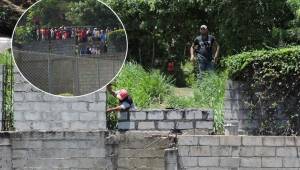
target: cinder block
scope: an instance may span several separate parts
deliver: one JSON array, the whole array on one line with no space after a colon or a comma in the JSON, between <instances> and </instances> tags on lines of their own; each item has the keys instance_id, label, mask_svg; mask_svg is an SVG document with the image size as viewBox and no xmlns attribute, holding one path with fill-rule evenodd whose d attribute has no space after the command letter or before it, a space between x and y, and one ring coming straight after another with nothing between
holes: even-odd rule
<instances>
[{"instance_id":1,"label":"cinder block","mask_svg":"<svg viewBox=\"0 0 300 170\"><path fill-rule=\"evenodd\" d=\"M61 115L62 121L74 121L79 120L79 113L77 112L61 112Z\"/></svg>"},{"instance_id":2,"label":"cinder block","mask_svg":"<svg viewBox=\"0 0 300 170\"><path fill-rule=\"evenodd\" d=\"M176 120L184 118L183 117L182 112L180 111L173 110L171 111L167 111L167 119L170 120Z\"/></svg>"},{"instance_id":3,"label":"cinder block","mask_svg":"<svg viewBox=\"0 0 300 170\"><path fill-rule=\"evenodd\" d=\"M196 128L199 129L213 129L213 122L211 121L196 121Z\"/></svg>"},{"instance_id":4,"label":"cinder block","mask_svg":"<svg viewBox=\"0 0 300 170\"><path fill-rule=\"evenodd\" d=\"M38 112L50 112L51 110L51 104L49 103L39 102L35 102L29 103L31 104L25 102L24 104L26 105L26 104L28 105L29 104L30 108L30 110L34 110Z\"/></svg>"},{"instance_id":5,"label":"cinder block","mask_svg":"<svg viewBox=\"0 0 300 170\"><path fill-rule=\"evenodd\" d=\"M285 138L280 136L266 136L262 138L263 142L263 145L266 146L284 146L285 142Z\"/></svg>"},{"instance_id":6,"label":"cinder block","mask_svg":"<svg viewBox=\"0 0 300 170\"><path fill-rule=\"evenodd\" d=\"M39 114L42 114L42 120L53 121L53 120L60 121L62 120L62 116L61 112L43 112Z\"/></svg>"},{"instance_id":7,"label":"cinder block","mask_svg":"<svg viewBox=\"0 0 300 170\"><path fill-rule=\"evenodd\" d=\"M43 93L39 92L32 92L28 93L23 93L25 97L25 100L28 101L41 101L44 99L42 97Z\"/></svg>"},{"instance_id":8,"label":"cinder block","mask_svg":"<svg viewBox=\"0 0 300 170\"><path fill-rule=\"evenodd\" d=\"M14 101L18 101L16 102L20 101L23 101L24 99L25 98L23 93L19 93L17 91L14 95Z\"/></svg>"},{"instance_id":9,"label":"cinder block","mask_svg":"<svg viewBox=\"0 0 300 170\"><path fill-rule=\"evenodd\" d=\"M134 111L129 113L130 120L146 120L146 112L142 112L144 111L136 112Z\"/></svg>"},{"instance_id":10,"label":"cinder block","mask_svg":"<svg viewBox=\"0 0 300 170\"><path fill-rule=\"evenodd\" d=\"M75 130L88 130L88 122L86 121L71 121L70 124L70 129Z\"/></svg>"},{"instance_id":11,"label":"cinder block","mask_svg":"<svg viewBox=\"0 0 300 170\"><path fill-rule=\"evenodd\" d=\"M300 146L300 136L295 136L295 140L296 146Z\"/></svg>"},{"instance_id":12,"label":"cinder block","mask_svg":"<svg viewBox=\"0 0 300 170\"><path fill-rule=\"evenodd\" d=\"M240 166L243 167L259 168L263 166L260 165L262 165L261 158L257 157L241 157L240 160Z\"/></svg>"},{"instance_id":13,"label":"cinder block","mask_svg":"<svg viewBox=\"0 0 300 170\"><path fill-rule=\"evenodd\" d=\"M156 110L154 111L149 111L147 112L148 118L148 120L163 120L164 118L164 113L165 112Z\"/></svg>"},{"instance_id":14,"label":"cinder block","mask_svg":"<svg viewBox=\"0 0 300 170\"><path fill-rule=\"evenodd\" d=\"M267 157L262 157L262 167L270 167L274 168L279 167L283 167L283 165L282 158L274 157L269 157L271 158Z\"/></svg>"},{"instance_id":15,"label":"cinder block","mask_svg":"<svg viewBox=\"0 0 300 170\"><path fill-rule=\"evenodd\" d=\"M25 120L33 120L33 121L37 120L41 120L41 113L37 112L31 112L27 111L29 112L24 112L24 116Z\"/></svg>"},{"instance_id":16,"label":"cinder block","mask_svg":"<svg viewBox=\"0 0 300 170\"><path fill-rule=\"evenodd\" d=\"M198 137L196 136L189 136L181 135L179 136L178 137L178 144L179 146L184 145L196 145L194 146L198 145Z\"/></svg>"},{"instance_id":17,"label":"cinder block","mask_svg":"<svg viewBox=\"0 0 300 170\"><path fill-rule=\"evenodd\" d=\"M87 112L88 111L87 107L88 109L88 103L84 102L74 102L76 103L72 103L71 106L72 110L74 111L83 112Z\"/></svg>"},{"instance_id":18,"label":"cinder block","mask_svg":"<svg viewBox=\"0 0 300 170\"><path fill-rule=\"evenodd\" d=\"M255 151L255 147L249 146L245 147L241 147L240 150L239 156L244 157L252 157L255 155L254 151L255 153L254 149Z\"/></svg>"},{"instance_id":19,"label":"cinder block","mask_svg":"<svg viewBox=\"0 0 300 170\"><path fill-rule=\"evenodd\" d=\"M89 103L88 105L88 109L89 111L93 111L97 112L98 111L105 111L106 109L106 103L104 102L101 102L97 103Z\"/></svg>"},{"instance_id":20,"label":"cinder block","mask_svg":"<svg viewBox=\"0 0 300 170\"><path fill-rule=\"evenodd\" d=\"M50 123L47 121L48 122L44 121L33 121L31 124L31 128L35 130L49 130L50 128Z\"/></svg>"},{"instance_id":21,"label":"cinder block","mask_svg":"<svg viewBox=\"0 0 300 170\"><path fill-rule=\"evenodd\" d=\"M14 105L14 111L32 111L33 108L31 107L29 103L23 102L15 102Z\"/></svg>"},{"instance_id":22,"label":"cinder block","mask_svg":"<svg viewBox=\"0 0 300 170\"><path fill-rule=\"evenodd\" d=\"M299 168L300 166L300 158L294 157L296 158L292 158L291 157L287 158L283 158L283 167L292 167Z\"/></svg>"},{"instance_id":23,"label":"cinder block","mask_svg":"<svg viewBox=\"0 0 300 170\"><path fill-rule=\"evenodd\" d=\"M286 136L285 139L285 146L296 146L296 137L294 136Z\"/></svg>"},{"instance_id":24,"label":"cinder block","mask_svg":"<svg viewBox=\"0 0 300 170\"><path fill-rule=\"evenodd\" d=\"M297 157L298 153L297 152L297 148L295 147L277 147L276 150L276 156L283 157Z\"/></svg>"},{"instance_id":25,"label":"cinder block","mask_svg":"<svg viewBox=\"0 0 300 170\"><path fill-rule=\"evenodd\" d=\"M58 102L56 101L61 101L61 98L56 96L47 94L45 93L43 96L43 101L50 102L55 101Z\"/></svg>"},{"instance_id":26,"label":"cinder block","mask_svg":"<svg viewBox=\"0 0 300 170\"><path fill-rule=\"evenodd\" d=\"M211 146L210 145L214 146L218 146L220 142L220 138L219 136L215 136L211 135L212 136L200 136L199 139L199 145L207 145Z\"/></svg>"},{"instance_id":27,"label":"cinder block","mask_svg":"<svg viewBox=\"0 0 300 170\"><path fill-rule=\"evenodd\" d=\"M220 145L235 146L240 146L241 144L241 136L220 136Z\"/></svg>"},{"instance_id":28,"label":"cinder block","mask_svg":"<svg viewBox=\"0 0 300 170\"><path fill-rule=\"evenodd\" d=\"M193 122L189 121L188 122L184 122L178 121L180 122L176 122L176 129L193 129L194 127L193 126Z\"/></svg>"},{"instance_id":29,"label":"cinder block","mask_svg":"<svg viewBox=\"0 0 300 170\"><path fill-rule=\"evenodd\" d=\"M218 167L219 165L219 157L198 157L198 166L203 167Z\"/></svg>"},{"instance_id":30,"label":"cinder block","mask_svg":"<svg viewBox=\"0 0 300 170\"><path fill-rule=\"evenodd\" d=\"M131 129L135 129L135 122L118 122L118 129L124 130Z\"/></svg>"},{"instance_id":31,"label":"cinder block","mask_svg":"<svg viewBox=\"0 0 300 170\"><path fill-rule=\"evenodd\" d=\"M242 144L246 146L262 146L262 137L260 136L242 136Z\"/></svg>"},{"instance_id":32,"label":"cinder block","mask_svg":"<svg viewBox=\"0 0 300 170\"><path fill-rule=\"evenodd\" d=\"M158 126L157 124L159 130L160 129L167 130L174 129L175 128L175 124L176 123L172 122L158 121Z\"/></svg>"},{"instance_id":33,"label":"cinder block","mask_svg":"<svg viewBox=\"0 0 300 170\"><path fill-rule=\"evenodd\" d=\"M17 131L26 131L31 130L30 123L31 122L25 121L15 121L15 127Z\"/></svg>"},{"instance_id":34,"label":"cinder block","mask_svg":"<svg viewBox=\"0 0 300 170\"><path fill-rule=\"evenodd\" d=\"M276 151L275 147L255 147L254 152L255 156L274 156L276 155L275 152L276 154L275 149Z\"/></svg>"},{"instance_id":35,"label":"cinder block","mask_svg":"<svg viewBox=\"0 0 300 170\"><path fill-rule=\"evenodd\" d=\"M186 110L185 113L186 119L190 120L201 119L202 119L202 111L200 110Z\"/></svg>"},{"instance_id":36,"label":"cinder block","mask_svg":"<svg viewBox=\"0 0 300 170\"><path fill-rule=\"evenodd\" d=\"M149 129L155 129L155 126L153 121L151 122L138 122L138 129L144 130Z\"/></svg>"},{"instance_id":37,"label":"cinder block","mask_svg":"<svg viewBox=\"0 0 300 170\"><path fill-rule=\"evenodd\" d=\"M78 119L82 120L87 121L97 120L97 113L95 112L89 112L85 113L79 113L79 117L81 117Z\"/></svg>"},{"instance_id":38,"label":"cinder block","mask_svg":"<svg viewBox=\"0 0 300 170\"><path fill-rule=\"evenodd\" d=\"M234 167L239 168L240 162L240 158L236 157L227 157L229 158L225 157L221 157L220 160L220 166L223 167L232 167L232 168Z\"/></svg>"},{"instance_id":39,"label":"cinder block","mask_svg":"<svg viewBox=\"0 0 300 170\"><path fill-rule=\"evenodd\" d=\"M190 146L190 156L197 156L201 157L205 156L209 156L211 155L210 148L209 146Z\"/></svg>"},{"instance_id":40,"label":"cinder block","mask_svg":"<svg viewBox=\"0 0 300 170\"><path fill-rule=\"evenodd\" d=\"M24 113L25 112L19 111L15 111L14 114L14 120L16 121L20 121L18 120L22 121L25 120ZM2 113L0 113L1 118L0 119L1 121L2 119Z\"/></svg>"},{"instance_id":41,"label":"cinder block","mask_svg":"<svg viewBox=\"0 0 300 170\"><path fill-rule=\"evenodd\" d=\"M189 155L190 146L179 146L178 149L178 153L179 157L189 156L187 155Z\"/></svg>"},{"instance_id":42,"label":"cinder block","mask_svg":"<svg viewBox=\"0 0 300 170\"><path fill-rule=\"evenodd\" d=\"M196 167L198 165L198 161L197 157L181 157L180 156L179 161L183 162L181 163L187 167Z\"/></svg>"},{"instance_id":43,"label":"cinder block","mask_svg":"<svg viewBox=\"0 0 300 170\"><path fill-rule=\"evenodd\" d=\"M230 146L211 146L211 155L214 156L232 156L232 147Z\"/></svg>"}]
</instances>

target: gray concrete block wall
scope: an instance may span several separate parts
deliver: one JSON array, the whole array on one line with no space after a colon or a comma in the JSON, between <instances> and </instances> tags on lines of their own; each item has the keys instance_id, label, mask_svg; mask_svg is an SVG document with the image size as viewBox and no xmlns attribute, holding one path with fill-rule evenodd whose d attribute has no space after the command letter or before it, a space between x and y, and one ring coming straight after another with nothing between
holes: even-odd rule
<instances>
[{"instance_id":1,"label":"gray concrete block wall","mask_svg":"<svg viewBox=\"0 0 300 170\"><path fill-rule=\"evenodd\" d=\"M106 94L104 90L88 95L82 97L70 98L65 98L53 96L40 91L27 82L16 70L15 72L14 99L14 109L15 127L17 131L40 130L69 131L83 131L102 130L106 129Z\"/></svg>"},{"instance_id":2,"label":"gray concrete block wall","mask_svg":"<svg viewBox=\"0 0 300 170\"><path fill-rule=\"evenodd\" d=\"M9 134L5 133L7 134L0 134L0 170L10 170L12 167L11 157L12 153L11 152L11 147L10 138Z\"/></svg>"},{"instance_id":3,"label":"gray concrete block wall","mask_svg":"<svg viewBox=\"0 0 300 170\"><path fill-rule=\"evenodd\" d=\"M181 169L200 169L211 170L215 169L224 170L231 170L235 169L244 170L256 169L263 170L286 170L290 169L295 170L300 168L299 148L300 144L300 137L292 137L278 136L274 137L270 136L197 136L179 136L178 141L178 164Z\"/></svg>"},{"instance_id":4,"label":"gray concrete block wall","mask_svg":"<svg viewBox=\"0 0 300 170\"><path fill-rule=\"evenodd\" d=\"M80 132L41 132L33 131L31 132L20 132L0 133L0 156L1 154L0 163L0 169L6 170L15 169L13 170L30 169L61 170L64 169L68 170L73 169L79 170L88 169L107 170L108 168L109 162L107 162L107 156L105 144L105 139L106 131ZM8 135L8 137L3 137L4 135Z\"/></svg>"},{"instance_id":5,"label":"gray concrete block wall","mask_svg":"<svg viewBox=\"0 0 300 170\"><path fill-rule=\"evenodd\" d=\"M164 156L165 150L168 146L168 139L159 137L162 135L167 136L168 132L148 131L149 132L143 131L127 131L129 132L119 134L119 143L118 148L116 152L117 157L116 159L117 169L124 170L134 170L132 169L138 170L142 169L153 170L165 170L165 160Z\"/></svg>"},{"instance_id":6,"label":"gray concrete block wall","mask_svg":"<svg viewBox=\"0 0 300 170\"><path fill-rule=\"evenodd\" d=\"M161 110L144 110L125 112L121 112L119 115L118 129L123 130L142 130L140 131L150 130L167 131L171 129L189 130L198 129L200 133L200 130L202 130L202 133L207 134L211 132L213 128L213 114L212 110L200 109L163 109Z\"/></svg>"},{"instance_id":7,"label":"gray concrete block wall","mask_svg":"<svg viewBox=\"0 0 300 170\"><path fill-rule=\"evenodd\" d=\"M225 134L229 135L248 134L252 134L254 130L258 127L258 119L260 118L256 117L250 116L252 111L249 107L249 103L252 99L253 97L248 92L249 87L248 87L246 83L235 81L229 80L228 79L227 84L225 91L224 106L224 116L225 130Z\"/></svg>"}]
</instances>

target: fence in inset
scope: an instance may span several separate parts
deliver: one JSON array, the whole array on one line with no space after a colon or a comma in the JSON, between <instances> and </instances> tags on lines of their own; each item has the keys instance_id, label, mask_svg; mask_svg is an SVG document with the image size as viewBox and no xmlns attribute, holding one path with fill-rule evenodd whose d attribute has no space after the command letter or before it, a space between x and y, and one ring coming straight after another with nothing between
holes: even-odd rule
<instances>
[{"instance_id":1,"label":"fence in inset","mask_svg":"<svg viewBox=\"0 0 300 170\"><path fill-rule=\"evenodd\" d=\"M54 94L60 94L83 95L97 90L102 87L112 79L117 73L123 64L125 53L106 53L99 55L91 55L69 56L61 54L45 53L25 51L18 50L14 50L14 56L17 66L25 78L35 86L47 92Z\"/></svg>"}]
</instances>

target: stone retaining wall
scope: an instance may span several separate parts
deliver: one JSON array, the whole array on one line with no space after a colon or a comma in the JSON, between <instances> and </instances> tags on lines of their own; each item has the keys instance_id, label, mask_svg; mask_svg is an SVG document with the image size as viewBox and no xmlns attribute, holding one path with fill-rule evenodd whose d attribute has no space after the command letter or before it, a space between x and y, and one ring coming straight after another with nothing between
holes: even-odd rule
<instances>
[{"instance_id":1,"label":"stone retaining wall","mask_svg":"<svg viewBox=\"0 0 300 170\"><path fill-rule=\"evenodd\" d=\"M211 132L213 127L213 114L212 110L200 109L163 109L159 110L143 110L137 111L123 112L119 114L119 119L118 128L122 130L139 130L144 131L150 130L167 131L171 129L188 130L193 130L197 129L197 133L203 134L207 134Z\"/></svg>"},{"instance_id":2,"label":"stone retaining wall","mask_svg":"<svg viewBox=\"0 0 300 170\"><path fill-rule=\"evenodd\" d=\"M223 170L252 170L256 169L263 170L297 170L300 166L299 150L300 142L300 137L288 137L280 136L282 137L260 136L179 136L178 145L178 163L179 169L200 170L216 170L214 169Z\"/></svg>"}]
</instances>

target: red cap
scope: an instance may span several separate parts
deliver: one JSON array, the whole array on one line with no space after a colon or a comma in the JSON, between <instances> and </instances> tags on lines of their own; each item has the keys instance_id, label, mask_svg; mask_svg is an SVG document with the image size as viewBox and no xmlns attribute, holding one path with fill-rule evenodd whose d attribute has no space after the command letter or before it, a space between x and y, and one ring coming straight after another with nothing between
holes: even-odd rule
<instances>
[{"instance_id":1,"label":"red cap","mask_svg":"<svg viewBox=\"0 0 300 170\"><path fill-rule=\"evenodd\" d=\"M118 92L117 97L119 100L124 100L127 96L128 98L128 94L127 90L123 89L122 89Z\"/></svg>"}]
</instances>

